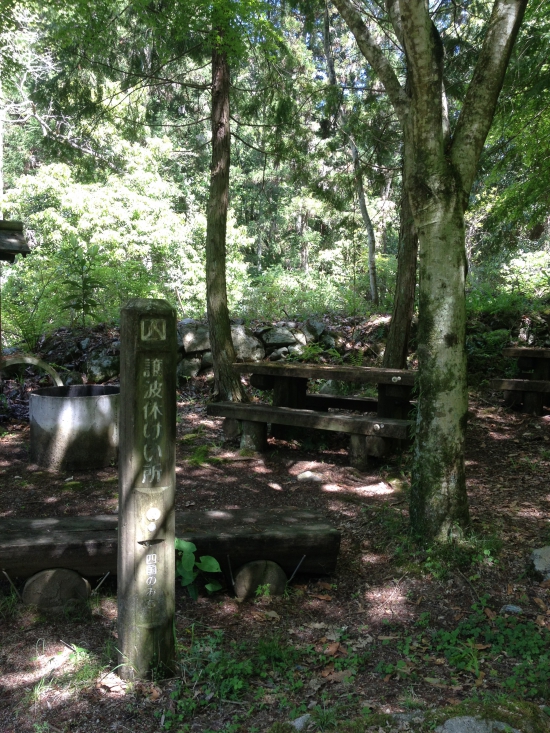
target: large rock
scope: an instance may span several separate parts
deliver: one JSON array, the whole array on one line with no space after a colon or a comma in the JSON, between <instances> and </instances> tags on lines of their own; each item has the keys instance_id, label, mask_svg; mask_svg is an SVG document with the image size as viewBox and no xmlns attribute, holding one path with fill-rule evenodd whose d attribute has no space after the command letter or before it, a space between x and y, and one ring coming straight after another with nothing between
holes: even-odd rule
<instances>
[{"instance_id":1,"label":"large rock","mask_svg":"<svg viewBox=\"0 0 550 733\"><path fill-rule=\"evenodd\" d=\"M538 580L550 579L550 546L547 546L533 550L530 559L533 573Z\"/></svg>"},{"instance_id":2,"label":"large rock","mask_svg":"<svg viewBox=\"0 0 550 733\"><path fill-rule=\"evenodd\" d=\"M296 329L293 329L292 332L295 338L298 343L297 345L306 346L308 342L306 337L304 333L300 330Z\"/></svg>"},{"instance_id":3,"label":"large rock","mask_svg":"<svg viewBox=\"0 0 550 733\"><path fill-rule=\"evenodd\" d=\"M447 719L444 724L436 728L436 733L496 733L502 731L509 733L520 733L520 731L511 727L503 722L482 719L477 717L469 716L461 716Z\"/></svg>"},{"instance_id":4,"label":"large rock","mask_svg":"<svg viewBox=\"0 0 550 733\"><path fill-rule=\"evenodd\" d=\"M231 326L231 331L232 339L236 354L237 361L242 361L247 362L252 361L257 362L262 360L265 355L265 350L261 342L253 335L252 331L241 324Z\"/></svg>"},{"instance_id":5,"label":"large rock","mask_svg":"<svg viewBox=\"0 0 550 733\"><path fill-rule=\"evenodd\" d=\"M177 337L178 347L186 353L191 353L210 350L211 347L210 342L209 331L207 326L191 319L186 319L177 323Z\"/></svg>"},{"instance_id":6,"label":"large rock","mask_svg":"<svg viewBox=\"0 0 550 733\"><path fill-rule=\"evenodd\" d=\"M201 358L196 357L192 358L185 358L177 364L177 370L176 374L178 379L188 379L197 376L201 369Z\"/></svg>"},{"instance_id":7,"label":"large rock","mask_svg":"<svg viewBox=\"0 0 550 733\"><path fill-rule=\"evenodd\" d=\"M289 350L286 346L277 349L272 352L268 358L272 361L278 361L285 358L289 354Z\"/></svg>"},{"instance_id":8,"label":"large rock","mask_svg":"<svg viewBox=\"0 0 550 733\"><path fill-rule=\"evenodd\" d=\"M269 595L274 596L282 595L286 589L287 579L285 573L281 567L273 561L263 560L256 560L243 565L236 574L234 588L236 596L240 599L245 599L255 596L257 590L260 588L267 590Z\"/></svg>"},{"instance_id":9,"label":"large rock","mask_svg":"<svg viewBox=\"0 0 550 733\"><path fill-rule=\"evenodd\" d=\"M308 342L312 340L316 340L323 334L326 329L325 324L321 321L314 319L309 319L302 325L302 331L305 335L308 340Z\"/></svg>"},{"instance_id":10,"label":"large rock","mask_svg":"<svg viewBox=\"0 0 550 733\"><path fill-rule=\"evenodd\" d=\"M111 355L106 352L98 352L90 356L87 361L86 368L87 379L89 383L101 384L119 375L120 371L120 359L118 355Z\"/></svg>"},{"instance_id":11,"label":"large rock","mask_svg":"<svg viewBox=\"0 0 550 733\"><path fill-rule=\"evenodd\" d=\"M23 602L29 605L34 605L43 610L58 613L86 602L90 594L90 584L75 571L63 568L56 568L39 572L27 580L22 593Z\"/></svg>"},{"instance_id":12,"label":"large rock","mask_svg":"<svg viewBox=\"0 0 550 733\"><path fill-rule=\"evenodd\" d=\"M277 348L297 343L294 334L286 328L282 327L273 327L261 333L261 338L266 347Z\"/></svg>"}]
</instances>

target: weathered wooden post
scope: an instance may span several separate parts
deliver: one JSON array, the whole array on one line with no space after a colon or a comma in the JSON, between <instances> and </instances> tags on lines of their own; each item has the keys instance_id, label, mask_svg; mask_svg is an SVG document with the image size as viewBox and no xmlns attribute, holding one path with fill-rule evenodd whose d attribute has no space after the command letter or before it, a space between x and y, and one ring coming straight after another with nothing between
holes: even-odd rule
<instances>
[{"instance_id":1,"label":"weathered wooden post","mask_svg":"<svg viewBox=\"0 0 550 733\"><path fill-rule=\"evenodd\" d=\"M176 317L173 308L164 300L133 299L121 311L121 363L119 473L118 608L118 641L120 676L129 679L147 676L151 669L170 674L175 666L174 624L175 602L175 560L174 535L176 391Z\"/></svg>"}]
</instances>

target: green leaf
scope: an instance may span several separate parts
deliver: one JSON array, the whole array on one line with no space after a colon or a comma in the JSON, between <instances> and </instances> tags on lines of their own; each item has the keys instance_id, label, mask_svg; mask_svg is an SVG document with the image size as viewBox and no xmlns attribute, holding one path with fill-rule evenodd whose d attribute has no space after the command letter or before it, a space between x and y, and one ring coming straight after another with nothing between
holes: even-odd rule
<instances>
[{"instance_id":1,"label":"green leaf","mask_svg":"<svg viewBox=\"0 0 550 733\"><path fill-rule=\"evenodd\" d=\"M175 538L175 549L179 551L186 552L190 552L194 553L197 549L195 545L191 542L187 541L177 538Z\"/></svg>"},{"instance_id":2,"label":"green leaf","mask_svg":"<svg viewBox=\"0 0 550 733\"><path fill-rule=\"evenodd\" d=\"M217 581L213 581L213 582L206 584L205 585L206 590L210 593L214 592L221 589L222 587L221 583Z\"/></svg>"},{"instance_id":3,"label":"green leaf","mask_svg":"<svg viewBox=\"0 0 550 733\"><path fill-rule=\"evenodd\" d=\"M198 571L190 571L186 570L180 571L178 568L178 574L180 577L180 581L183 588L193 583L196 578L198 574Z\"/></svg>"},{"instance_id":4,"label":"green leaf","mask_svg":"<svg viewBox=\"0 0 550 733\"><path fill-rule=\"evenodd\" d=\"M221 572L221 568L218 562L214 557L210 556L200 556L200 562L195 563L197 567L204 572L214 573Z\"/></svg>"},{"instance_id":5,"label":"green leaf","mask_svg":"<svg viewBox=\"0 0 550 733\"><path fill-rule=\"evenodd\" d=\"M196 601L198 598L198 590L195 584L193 583L187 586L187 587L189 594L192 599Z\"/></svg>"},{"instance_id":6,"label":"green leaf","mask_svg":"<svg viewBox=\"0 0 550 733\"><path fill-rule=\"evenodd\" d=\"M181 557L177 564L177 569L181 568L181 570L189 572L193 570L195 563L195 558L193 553L182 553Z\"/></svg>"}]
</instances>

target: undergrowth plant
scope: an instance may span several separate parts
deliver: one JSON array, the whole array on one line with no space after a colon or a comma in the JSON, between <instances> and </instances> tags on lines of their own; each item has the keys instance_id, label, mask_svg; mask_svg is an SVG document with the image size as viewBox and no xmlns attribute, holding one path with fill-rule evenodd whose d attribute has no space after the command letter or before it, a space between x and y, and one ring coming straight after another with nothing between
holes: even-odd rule
<instances>
[{"instance_id":1,"label":"undergrowth plant","mask_svg":"<svg viewBox=\"0 0 550 733\"><path fill-rule=\"evenodd\" d=\"M255 641L226 642L223 631L218 631L203 638L197 636L194 625L187 629L188 642L179 647L182 680L177 683L171 695L174 704L165 716L164 729L177 731L185 730L186 721L213 710L222 702L238 702L247 694L252 694L253 698L247 705L249 714L265 707L264 700L267 690L271 699L276 699L280 709L285 709L294 717L306 711L306 705L295 706L291 701L296 696L303 697L304 687L313 670L327 663L327 657L310 645L299 649L288 644L277 635L264 636ZM334 659L335 671L348 670L351 682L357 671L364 666L369 658L369 653L351 653L346 657ZM320 722L329 728L332 719L319 707Z\"/></svg>"},{"instance_id":2,"label":"undergrowth plant","mask_svg":"<svg viewBox=\"0 0 550 733\"><path fill-rule=\"evenodd\" d=\"M198 596L198 588L196 582L199 575L204 574L217 574L222 572L218 562L214 557L206 555L201 557L198 562L195 557L196 546L191 542L176 538L175 541L175 548L179 555L176 564L176 574L180 579L181 585L187 589L192 599L197 600ZM218 580L213 579L204 584L205 589L210 593L220 590L222 586Z\"/></svg>"}]
</instances>

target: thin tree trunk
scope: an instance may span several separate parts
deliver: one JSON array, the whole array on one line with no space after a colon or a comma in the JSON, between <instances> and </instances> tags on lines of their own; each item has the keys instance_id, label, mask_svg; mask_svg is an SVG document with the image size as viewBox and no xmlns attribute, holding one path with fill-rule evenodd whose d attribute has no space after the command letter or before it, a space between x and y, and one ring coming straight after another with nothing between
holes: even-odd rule
<instances>
[{"instance_id":1,"label":"thin tree trunk","mask_svg":"<svg viewBox=\"0 0 550 733\"><path fill-rule=\"evenodd\" d=\"M402 369L406 368L409 339L414 308L418 247L418 237L415 229L408 194L404 189L402 196L401 205L397 273L393 310L383 362L383 367Z\"/></svg>"},{"instance_id":2,"label":"thin tree trunk","mask_svg":"<svg viewBox=\"0 0 550 733\"><path fill-rule=\"evenodd\" d=\"M376 272L375 247L375 238L374 229L367 208L358 150L352 138L350 136L350 149L354 170L355 185L361 214L367 236L368 252L370 299L376 306L379 302ZM337 87L337 81L330 43L330 26L327 0L325 4L324 23L324 48L327 67L327 72L331 86ZM345 123L345 114L340 106L337 115L343 126Z\"/></svg>"},{"instance_id":3,"label":"thin tree trunk","mask_svg":"<svg viewBox=\"0 0 550 733\"><path fill-rule=\"evenodd\" d=\"M215 380L215 398L222 400L241 401L245 399L239 376L235 374L231 364L235 361L235 353L232 341L227 299L226 278L226 232L229 191L230 147L229 93L230 87L229 67L226 52L215 47L212 54L212 100L211 111L212 133L212 157L209 196L207 212L206 257L207 310Z\"/></svg>"},{"instance_id":4,"label":"thin tree trunk","mask_svg":"<svg viewBox=\"0 0 550 733\"><path fill-rule=\"evenodd\" d=\"M364 190L362 174L360 168L360 163L358 151L353 141L350 141L350 146L354 168L356 189L361 213L367 236L369 272L370 299L376 306L379 303L376 270L375 249L375 235L373 226L367 208Z\"/></svg>"}]
</instances>

